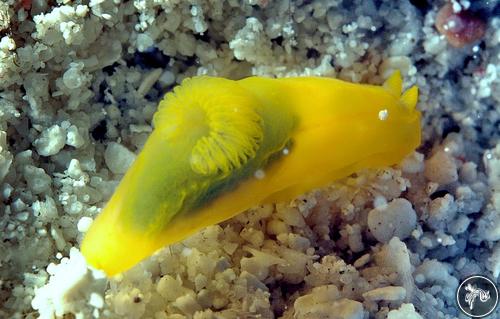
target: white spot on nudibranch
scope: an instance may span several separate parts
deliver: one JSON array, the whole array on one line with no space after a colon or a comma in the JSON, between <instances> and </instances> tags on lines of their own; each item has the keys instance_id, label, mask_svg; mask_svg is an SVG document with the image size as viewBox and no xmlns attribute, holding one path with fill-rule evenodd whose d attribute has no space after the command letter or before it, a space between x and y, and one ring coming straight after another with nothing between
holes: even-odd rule
<instances>
[{"instance_id":1,"label":"white spot on nudibranch","mask_svg":"<svg viewBox=\"0 0 500 319\"><path fill-rule=\"evenodd\" d=\"M260 180L265 178L265 173L262 169L258 169L254 174L255 178L259 179Z\"/></svg>"},{"instance_id":2,"label":"white spot on nudibranch","mask_svg":"<svg viewBox=\"0 0 500 319\"><path fill-rule=\"evenodd\" d=\"M284 156L285 155L288 155L289 153L289 149L288 148L284 148L282 152Z\"/></svg>"},{"instance_id":3,"label":"white spot on nudibranch","mask_svg":"<svg viewBox=\"0 0 500 319\"><path fill-rule=\"evenodd\" d=\"M379 120L384 121L387 119L389 114L387 109L385 109L381 110L378 114Z\"/></svg>"}]
</instances>

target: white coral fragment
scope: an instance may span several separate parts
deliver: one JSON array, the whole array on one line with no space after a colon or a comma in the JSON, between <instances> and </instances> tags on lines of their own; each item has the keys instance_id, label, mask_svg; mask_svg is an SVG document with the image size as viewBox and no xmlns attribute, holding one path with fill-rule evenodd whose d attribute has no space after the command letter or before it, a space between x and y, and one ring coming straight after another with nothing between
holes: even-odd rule
<instances>
[{"instance_id":1,"label":"white coral fragment","mask_svg":"<svg viewBox=\"0 0 500 319\"><path fill-rule=\"evenodd\" d=\"M0 182L2 181L7 174L9 170L12 163L13 158L12 154L8 151L7 147L6 136L6 132L4 131L0 131Z\"/></svg>"},{"instance_id":2,"label":"white coral fragment","mask_svg":"<svg viewBox=\"0 0 500 319\"><path fill-rule=\"evenodd\" d=\"M48 283L43 287L36 289L34 298L32 302L33 308L38 311L41 319L51 319L55 316L60 317L69 313L85 315L85 310L88 309L85 305L91 300L93 305L101 307L101 303L97 302L96 297L90 298L95 293L102 295L106 281L104 274L99 272L88 269L84 258L76 248L71 248L69 258L62 258L60 265L50 264L46 270L51 276Z\"/></svg>"},{"instance_id":3,"label":"white coral fragment","mask_svg":"<svg viewBox=\"0 0 500 319\"><path fill-rule=\"evenodd\" d=\"M363 305L359 302L344 298L339 299L341 296L336 286L332 285L327 285L314 288L312 290L309 294L297 298L294 304L294 318L299 319L314 318L337 319L364 319L364 312Z\"/></svg>"},{"instance_id":4,"label":"white coral fragment","mask_svg":"<svg viewBox=\"0 0 500 319\"><path fill-rule=\"evenodd\" d=\"M121 144L115 142L111 142L107 147L104 154L104 158L107 166L114 174L122 174L126 172L135 159L136 155Z\"/></svg>"},{"instance_id":5,"label":"white coral fragment","mask_svg":"<svg viewBox=\"0 0 500 319\"><path fill-rule=\"evenodd\" d=\"M406 295L406 290L404 287L396 286L388 286L386 287L377 288L364 293L363 292L363 296L366 300L375 301L400 301L405 299Z\"/></svg>"},{"instance_id":6,"label":"white coral fragment","mask_svg":"<svg viewBox=\"0 0 500 319\"><path fill-rule=\"evenodd\" d=\"M389 241L394 236L404 239L407 238L416 227L416 213L412 207L411 203L407 200L403 198L398 198L385 205L380 206L368 212L368 227L373 236L379 241L384 243Z\"/></svg>"},{"instance_id":7,"label":"white coral fragment","mask_svg":"<svg viewBox=\"0 0 500 319\"><path fill-rule=\"evenodd\" d=\"M49 156L57 154L64 147L66 140L66 132L61 126L57 125L53 125L42 132L41 136L33 143L36 148L39 155L45 156Z\"/></svg>"},{"instance_id":8,"label":"white coral fragment","mask_svg":"<svg viewBox=\"0 0 500 319\"><path fill-rule=\"evenodd\" d=\"M457 166L452 156L448 153L442 150L440 150L425 162L425 169L424 173L426 178L431 181L437 183L441 185L446 185L457 181L458 177Z\"/></svg>"},{"instance_id":9,"label":"white coral fragment","mask_svg":"<svg viewBox=\"0 0 500 319\"><path fill-rule=\"evenodd\" d=\"M411 304L402 304L400 308L399 309L391 310L387 315L387 319L424 319L421 315L416 312L414 306Z\"/></svg>"}]
</instances>

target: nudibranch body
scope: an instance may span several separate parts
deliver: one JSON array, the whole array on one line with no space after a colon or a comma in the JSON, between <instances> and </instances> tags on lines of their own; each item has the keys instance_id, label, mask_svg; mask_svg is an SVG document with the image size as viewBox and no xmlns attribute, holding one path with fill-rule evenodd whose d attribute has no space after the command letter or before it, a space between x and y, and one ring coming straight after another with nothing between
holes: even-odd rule
<instances>
[{"instance_id":1,"label":"nudibranch body","mask_svg":"<svg viewBox=\"0 0 500 319\"><path fill-rule=\"evenodd\" d=\"M153 120L154 128L143 149L126 174L110 200L87 233L82 245L82 252L90 264L112 275L128 269L163 246L179 241L204 227L224 221L258 204L289 200L312 189L324 186L339 178L345 177L360 169L391 165L399 162L420 144L420 113L415 108L418 92L415 86L403 93L401 75L397 71L381 86L355 84L329 78L307 77L275 79L252 77L236 81L220 78L202 76L186 79L162 100Z\"/></svg>"}]
</instances>

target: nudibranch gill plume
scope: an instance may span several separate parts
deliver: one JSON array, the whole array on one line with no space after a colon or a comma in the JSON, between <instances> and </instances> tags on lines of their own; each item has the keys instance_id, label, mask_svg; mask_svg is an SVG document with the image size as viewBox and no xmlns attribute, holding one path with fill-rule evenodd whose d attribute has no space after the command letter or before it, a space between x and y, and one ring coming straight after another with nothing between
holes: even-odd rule
<instances>
[{"instance_id":1,"label":"nudibranch gill plume","mask_svg":"<svg viewBox=\"0 0 500 319\"><path fill-rule=\"evenodd\" d=\"M163 246L180 241L204 227L224 221L256 205L289 200L315 188L321 187L364 168L374 168L397 164L421 143L420 112L415 108L419 91L415 85L402 94L402 80L399 72L395 72L382 86L350 83L331 78L303 77L277 79L254 77L238 80L201 76L186 79L165 96L153 118L154 129L137 158L125 175L113 195L84 238L81 249L89 264L112 275L125 271Z\"/></svg>"}]
</instances>

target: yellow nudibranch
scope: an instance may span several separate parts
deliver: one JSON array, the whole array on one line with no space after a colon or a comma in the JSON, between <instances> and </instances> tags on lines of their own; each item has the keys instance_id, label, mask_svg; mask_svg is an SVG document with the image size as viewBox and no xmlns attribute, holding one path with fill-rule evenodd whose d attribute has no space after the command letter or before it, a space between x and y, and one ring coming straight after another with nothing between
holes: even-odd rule
<instances>
[{"instance_id":1,"label":"yellow nudibranch","mask_svg":"<svg viewBox=\"0 0 500 319\"><path fill-rule=\"evenodd\" d=\"M125 175L115 192L84 238L81 249L89 264L112 275L125 271L163 246L180 241L202 228L224 221L258 204L290 200L305 192L321 187L364 168L373 168L396 164L420 144L420 112L415 109L419 91L415 85L402 94L402 80L399 72L395 72L382 86L355 84L331 78L305 77L275 79L254 77L238 80L201 76L186 79L162 100L153 119L154 129L137 158Z\"/></svg>"}]
</instances>

